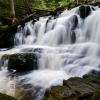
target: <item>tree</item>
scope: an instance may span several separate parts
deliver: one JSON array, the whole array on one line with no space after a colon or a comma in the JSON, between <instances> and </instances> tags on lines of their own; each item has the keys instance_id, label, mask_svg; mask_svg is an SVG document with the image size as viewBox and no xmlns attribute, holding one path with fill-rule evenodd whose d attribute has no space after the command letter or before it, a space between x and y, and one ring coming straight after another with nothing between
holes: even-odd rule
<instances>
[{"instance_id":1,"label":"tree","mask_svg":"<svg viewBox=\"0 0 100 100\"><path fill-rule=\"evenodd\" d=\"M15 18L15 9L14 0L10 0L11 12L11 13Z\"/></svg>"}]
</instances>

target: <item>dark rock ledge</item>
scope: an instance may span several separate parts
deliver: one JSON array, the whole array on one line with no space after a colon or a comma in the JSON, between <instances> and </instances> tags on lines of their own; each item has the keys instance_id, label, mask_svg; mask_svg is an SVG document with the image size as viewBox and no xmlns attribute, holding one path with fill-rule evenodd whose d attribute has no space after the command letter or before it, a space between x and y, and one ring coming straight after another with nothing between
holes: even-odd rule
<instances>
[{"instance_id":1,"label":"dark rock ledge","mask_svg":"<svg viewBox=\"0 0 100 100\"><path fill-rule=\"evenodd\" d=\"M88 75L84 75L83 78L76 77L68 79L69 80L64 80L63 82L63 86L54 86L46 90L48 91L45 92L44 99L45 100L100 100L100 76Z\"/></svg>"}]
</instances>

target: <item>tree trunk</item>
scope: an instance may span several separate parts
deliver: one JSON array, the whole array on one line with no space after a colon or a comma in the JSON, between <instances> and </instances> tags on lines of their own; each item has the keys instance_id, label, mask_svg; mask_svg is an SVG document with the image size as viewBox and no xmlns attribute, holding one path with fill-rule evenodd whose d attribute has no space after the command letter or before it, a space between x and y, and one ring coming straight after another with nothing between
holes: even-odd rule
<instances>
[{"instance_id":1,"label":"tree trunk","mask_svg":"<svg viewBox=\"0 0 100 100\"><path fill-rule=\"evenodd\" d=\"M11 13L14 17L15 15L15 11L14 0L10 0L11 9Z\"/></svg>"}]
</instances>

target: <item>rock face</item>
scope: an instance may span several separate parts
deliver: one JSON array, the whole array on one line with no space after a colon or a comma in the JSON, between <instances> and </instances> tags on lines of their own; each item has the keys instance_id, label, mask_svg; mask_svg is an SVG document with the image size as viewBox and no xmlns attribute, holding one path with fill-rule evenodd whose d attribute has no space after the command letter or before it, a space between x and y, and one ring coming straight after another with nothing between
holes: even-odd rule
<instances>
[{"instance_id":1,"label":"rock face","mask_svg":"<svg viewBox=\"0 0 100 100\"><path fill-rule=\"evenodd\" d=\"M0 93L0 100L18 100L14 98L5 94Z\"/></svg>"},{"instance_id":2,"label":"rock face","mask_svg":"<svg viewBox=\"0 0 100 100\"><path fill-rule=\"evenodd\" d=\"M64 80L63 82L63 86L54 86L48 89L45 93L44 100L100 100L100 93L99 95L100 91L100 76L89 75L85 75L83 78L79 78L77 77L71 78L67 80Z\"/></svg>"},{"instance_id":3,"label":"rock face","mask_svg":"<svg viewBox=\"0 0 100 100\"><path fill-rule=\"evenodd\" d=\"M8 69L9 71L16 70L16 72L21 72L33 70L38 68L38 62L37 57L35 53L21 53L17 54L14 54L9 56L8 61Z\"/></svg>"}]
</instances>

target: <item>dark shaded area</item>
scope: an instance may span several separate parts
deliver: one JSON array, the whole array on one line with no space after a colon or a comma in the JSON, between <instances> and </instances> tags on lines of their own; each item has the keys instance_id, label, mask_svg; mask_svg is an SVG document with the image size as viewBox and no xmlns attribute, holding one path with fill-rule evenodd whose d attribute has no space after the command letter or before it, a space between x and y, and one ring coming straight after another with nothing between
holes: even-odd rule
<instances>
[{"instance_id":1,"label":"dark shaded area","mask_svg":"<svg viewBox=\"0 0 100 100\"><path fill-rule=\"evenodd\" d=\"M16 26L11 26L4 29L0 29L0 48L11 48L14 44L14 36L17 30L17 26L15 25Z\"/></svg>"},{"instance_id":2,"label":"dark shaded area","mask_svg":"<svg viewBox=\"0 0 100 100\"><path fill-rule=\"evenodd\" d=\"M100 75L100 71L98 70L93 70L89 72L89 74L96 75Z\"/></svg>"},{"instance_id":3,"label":"dark shaded area","mask_svg":"<svg viewBox=\"0 0 100 100\"><path fill-rule=\"evenodd\" d=\"M77 15L74 15L73 18L72 22L73 20L73 24L72 28L73 30L77 27L78 23L78 20Z\"/></svg>"},{"instance_id":4,"label":"dark shaded area","mask_svg":"<svg viewBox=\"0 0 100 100\"><path fill-rule=\"evenodd\" d=\"M79 14L82 19L84 19L91 14L91 7L90 6L82 5L79 7L78 15Z\"/></svg>"},{"instance_id":5,"label":"dark shaded area","mask_svg":"<svg viewBox=\"0 0 100 100\"><path fill-rule=\"evenodd\" d=\"M71 36L71 42L74 43L76 42L76 35L74 31L72 31Z\"/></svg>"},{"instance_id":6,"label":"dark shaded area","mask_svg":"<svg viewBox=\"0 0 100 100\"><path fill-rule=\"evenodd\" d=\"M77 15L74 15L72 21L73 25L72 26L71 39L71 43L75 43L76 41L76 35L74 29L75 31L75 29L78 25L78 20Z\"/></svg>"}]
</instances>

